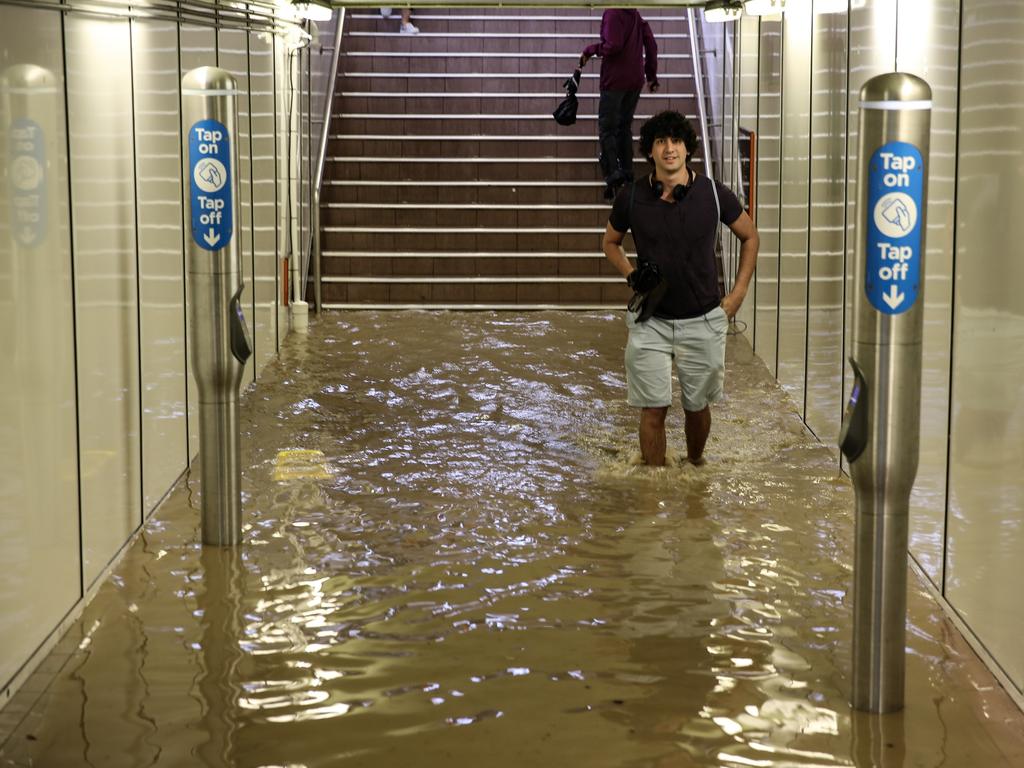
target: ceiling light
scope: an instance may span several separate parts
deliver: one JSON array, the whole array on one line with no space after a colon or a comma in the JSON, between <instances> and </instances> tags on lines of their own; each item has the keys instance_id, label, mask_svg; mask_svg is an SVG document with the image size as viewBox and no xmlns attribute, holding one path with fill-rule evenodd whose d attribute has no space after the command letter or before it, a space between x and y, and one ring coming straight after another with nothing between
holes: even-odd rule
<instances>
[{"instance_id":1,"label":"ceiling light","mask_svg":"<svg viewBox=\"0 0 1024 768\"><path fill-rule=\"evenodd\" d=\"M783 12L785 8L786 0L745 0L744 7L744 12L749 15L756 16L779 14Z\"/></svg>"},{"instance_id":2,"label":"ceiling light","mask_svg":"<svg viewBox=\"0 0 1024 768\"><path fill-rule=\"evenodd\" d=\"M298 2L294 3L295 9L300 18L315 21L329 21L332 17L333 12L330 6L319 2L311 1L306 2Z\"/></svg>"},{"instance_id":3,"label":"ceiling light","mask_svg":"<svg viewBox=\"0 0 1024 768\"><path fill-rule=\"evenodd\" d=\"M742 14L742 6L737 3L728 2L725 0L708 2L704 10L704 17L706 22L711 23L720 23L733 21L738 19Z\"/></svg>"}]
</instances>

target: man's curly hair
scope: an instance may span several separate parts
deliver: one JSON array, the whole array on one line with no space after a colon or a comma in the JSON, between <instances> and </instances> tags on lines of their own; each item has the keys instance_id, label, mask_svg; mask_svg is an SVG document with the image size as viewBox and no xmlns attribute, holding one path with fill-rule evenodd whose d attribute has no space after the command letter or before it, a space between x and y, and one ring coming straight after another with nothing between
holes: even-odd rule
<instances>
[{"instance_id":1,"label":"man's curly hair","mask_svg":"<svg viewBox=\"0 0 1024 768\"><path fill-rule=\"evenodd\" d=\"M696 131L688 119L677 111L663 111L649 118L643 125L640 132L640 146L644 155L650 163L655 139L670 138L683 141L689 156L693 156L699 148L699 142Z\"/></svg>"}]
</instances>

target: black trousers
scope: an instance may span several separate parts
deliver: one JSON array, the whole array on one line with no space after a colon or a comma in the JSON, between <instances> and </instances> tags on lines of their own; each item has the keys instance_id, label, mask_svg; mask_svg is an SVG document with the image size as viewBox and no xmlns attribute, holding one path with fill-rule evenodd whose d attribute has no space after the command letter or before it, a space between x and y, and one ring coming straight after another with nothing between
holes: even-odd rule
<instances>
[{"instance_id":1,"label":"black trousers","mask_svg":"<svg viewBox=\"0 0 1024 768\"><path fill-rule=\"evenodd\" d=\"M600 148L601 152L599 161L605 180L616 170L623 170L631 179L633 154L632 139L632 121L640 95L638 91L601 91L598 112L598 125Z\"/></svg>"}]
</instances>

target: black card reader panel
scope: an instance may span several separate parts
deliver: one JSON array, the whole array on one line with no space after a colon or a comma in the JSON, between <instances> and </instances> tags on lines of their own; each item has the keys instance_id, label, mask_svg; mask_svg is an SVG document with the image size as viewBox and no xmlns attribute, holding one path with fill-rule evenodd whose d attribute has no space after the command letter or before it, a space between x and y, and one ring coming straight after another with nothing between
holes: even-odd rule
<instances>
[{"instance_id":1,"label":"black card reader panel","mask_svg":"<svg viewBox=\"0 0 1024 768\"><path fill-rule=\"evenodd\" d=\"M848 461L852 463L862 454L866 447L868 438L869 394L864 374L852 356L849 360L855 377L849 401L845 409L838 443L841 451Z\"/></svg>"},{"instance_id":2,"label":"black card reader panel","mask_svg":"<svg viewBox=\"0 0 1024 768\"><path fill-rule=\"evenodd\" d=\"M230 299L229 310L230 342L232 354L243 366L252 354L252 345L242 309L240 299L243 288L240 284L237 293Z\"/></svg>"}]
</instances>

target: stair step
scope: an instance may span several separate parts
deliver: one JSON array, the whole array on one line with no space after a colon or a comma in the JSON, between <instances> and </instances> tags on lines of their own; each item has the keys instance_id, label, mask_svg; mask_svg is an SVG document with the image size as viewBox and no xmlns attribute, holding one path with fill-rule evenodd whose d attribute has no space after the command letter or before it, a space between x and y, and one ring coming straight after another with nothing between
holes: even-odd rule
<instances>
[{"instance_id":1,"label":"stair step","mask_svg":"<svg viewBox=\"0 0 1024 768\"><path fill-rule=\"evenodd\" d=\"M322 204L321 208L331 209L335 208L347 210L378 210L397 211L422 209L427 210L454 210L464 213L472 211L490 211L494 210L527 212L542 211L554 211L563 212L576 210L601 211L607 214L608 206L596 204L566 205L562 204L470 204L416 203L348 203L341 202Z\"/></svg>"},{"instance_id":2,"label":"stair step","mask_svg":"<svg viewBox=\"0 0 1024 768\"><path fill-rule=\"evenodd\" d=\"M524 9L528 11L522 15L514 15L507 12L513 9L503 8L504 14L460 14L450 13L440 14L429 11L416 11L410 16L414 19L423 21L430 20L484 21L551 22L567 23L582 22L593 24L598 30L602 18L601 14L572 16L564 15L537 15L528 13L531 9ZM358 20L384 20L400 18L393 10L391 17L384 17L379 14L352 13L346 16L347 19ZM648 16L646 10L642 17L649 22L671 22L686 23L687 16Z\"/></svg>"},{"instance_id":3,"label":"stair step","mask_svg":"<svg viewBox=\"0 0 1024 768\"><path fill-rule=\"evenodd\" d=\"M554 36L549 32L504 32L500 31L488 32L478 31L456 32L426 31L422 30L413 37L418 40L433 38L449 40L469 39L474 40L499 39L505 42L516 40L541 40L567 44L579 42L583 46L596 41L599 37L599 30L582 30ZM403 35L396 30L392 31L349 30L345 33L348 38L391 38L408 39L412 36ZM658 40L689 40L688 33L663 33L655 35Z\"/></svg>"},{"instance_id":4,"label":"stair step","mask_svg":"<svg viewBox=\"0 0 1024 768\"><path fill-rule=\"evenodd\" d=\"M435 164L464 164L468 163L483 164L512 164L517 165L543 163L563 163L567 164L580 163L596 163L593 157L525 157L521 158L509 157L461 157L387 156L383 157L367 156L356 157L350 156L328 156L329 161L336 164L359 163L400 163L407 164L420 162ZM644 162L644 158L633 158L634 163L638 165Z\"/></svg>"},{"instance_id":5,"label":"stair step","mask_svg":"<svg viewBox=\"0 0 1024 768\"><path fill-rule=\"evenodd\" d=\"M365 58L367 64L386 59L438 59L444 62L458 62L463 59L495 59L500 62L505 62L518 67L525 61L536 59L546 59L570 62L570 66L578 61L580 53L571 51L561 52L517 52L513 56L501 51L440 51L418 50L400 51L344 50L342 56L348 63L358 63ZM668 52L662 53L659 49L658 58L659 62L691 58L689 52Z\"/></svg>"},{"instance_id":6,"label":"stair step","mask_svg":"<svg viewBox=\"0 0 1024 768\"><path fill-rule=\"evenodd\" d=\"M602 235L605 231L603 227L466 227L459 228L445 227L383 226L324 226L320 228L326 233L335 232L352 234L363 233L406 234L486 235L491 234L549 234L554 235L577 234L587 234Z\"/></svg>"},{"instance_id":7,"label":"stair step","mask_svg":"<svg viewBox=\"0 0 1024 768\"><path fill-rule=\"evenodd\" d=\"M496 302L472 303L437 302L432 304L416 303L402 303L392 302L384 303L360 302L356 303L328 302L322 306L328 310L355 310L378 311L390 310L399 311L403 310L468 311L594 311L621 309L620 305L600 303L595 304L563 303L555 301L546 304L534 303L513 304Z\"/></svg>"},{"instance_id":8,"label":"stair step","mask_svg":"<svg viewBox=\"0 0 1024 768\"><path fill-rule=\"evenodd\" d=\"M371 99L385 99L400 98L412 101L423 99L497 99L507 107L510 99L533 101L540 99L551 101L553 106L566 97L563 91L548 86L548 90L526 91L519 90L505 92L493 91L372 91L342 90L336 95L344 99L366 98ZM644 92L642 99L646 101L652 100L661 101L680 98L683 94L659 92L653 94ZM576 93L578 101L599 99L600 93L581 92Z\"/></svg>"},{"instance_id":9,"label":"stair step","mask_svg":"<svg viewBox=\"0 0 1024 768\"><path fill-rule=\"evenodd\" d=\"M515 80L544 79L552 79L565 78L567 73L558 71L530 73L445 72L388 72L376 71L370 72L348 71L341 75L345 78L403 78L453 80L468 79L491 80L511 79ZM667 80L694 79L691 74L681 73L659 75L659 81ZM598 73L583 73L580 83L598 83L600 78Z\"/></svg>"},{"instance_id":10,"label":"stair step","mask_svg":"<svg viewBox=\"0 0 1024 768\"><path fill-rule=\"evenodd\" d=\"M382 259L401 258L453 259L556 259L585 259L604 258L604 254L591 251L477 251L462 253L455 251L332 251L324 250L324 258Z\"/></svg>"},{"instance_id":11,"label":"stair step","mask_svg":"<svg viewBox=\"0 0 1024 768\"><path fill-rule=\"evenodd\" d=\"M581 284L585 283L618 284L622 283L622 276L614 277L575 276L567 277L535 276L518 276L514 277L496 276L410 276L406 277L398 276L381 277L377 276L323 276L324 283L343 283L347 284L384 282L390 284L421 284L425 285L442 284L513 284L546 283L559 284L572 283Z\"/></svg>"}]
</instances>

